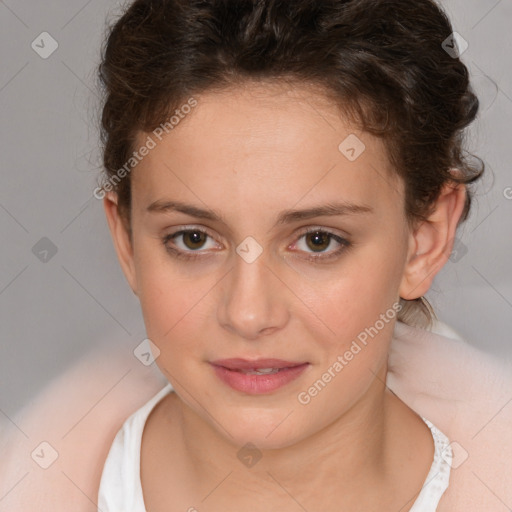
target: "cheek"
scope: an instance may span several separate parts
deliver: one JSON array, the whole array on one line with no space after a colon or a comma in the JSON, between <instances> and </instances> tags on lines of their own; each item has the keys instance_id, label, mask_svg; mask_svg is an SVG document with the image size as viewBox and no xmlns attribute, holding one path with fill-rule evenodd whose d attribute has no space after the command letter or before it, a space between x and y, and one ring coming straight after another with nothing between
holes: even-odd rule
<instances>
[{"instance_id":1,"label":"cheek","mask_svg":"<svg viewBox=\"0 0 512 512\"><path fill-rule=\"evenodd\" d=\"M366 392L381 370L386 360L397 315L400 307L396 293L396 276L392 277L391 268L389 273L375 269L355 276L345 277L329 288L329 294L319 295L311 303L329 329L329 336L324 336L314 329L310 329L309 335L322 349L322 354L314 371L296 399L313 425L316 417L335 420L340 411L347 410ZM325 417L327 410L329 418Z\"/></svg>"},{"instance_id":2,"label":"cheek","mask_svg":"<svg viewBox=\"0 0 512 512\"><path fill-rule=\"evenodd\" d=\"M146 272L140 284L140 290L139 297L147 331L149 337L153 336L156 341L162 342L173 335L176 331L181 330L188 321L197 314L201 307L201 300L204 296L207 289L203 291L203 287L197 282L184 284L164 273L158 272L154 267L151 271Z\"/></svg>"},{"instance_id":3,"label":"cheek","mask_svg":"<svg viewBox=\"0 0 512 512\"><path fill-rule=\"evenodd\" d=\"M361 332L372 326L385 314L388 320L396 317L396 312L394 308L398 307L398 291L401 279L401 257L397 250L383 249L379 243L369 245L345 259L336 270L317 272L317 280L308 280L297 278L294 289L309 307L312 313L311 317L320 320L317 324L320 328L326 344L344 345L357 336ZM382 328L381 322L377 325Z\"/></svg>"},{"instance_id":4,"label":"cheek","mask_svg":"<svg viewBox=\"0 0 512 512\"><path fill-rule=\"evenodd\" d=\"M175 353L182 354L194 352L194 340L199 339L198 332L204 336L205 328L202 322L211 316L212 287L216 284L214 277L210 274L200 278L195 278L180 270L182 266L171 263L153 255L141 255L137 271L139 290L138 294L144 319L147 335L158 347L165 358Z\"/></svg>"}]
</instances>

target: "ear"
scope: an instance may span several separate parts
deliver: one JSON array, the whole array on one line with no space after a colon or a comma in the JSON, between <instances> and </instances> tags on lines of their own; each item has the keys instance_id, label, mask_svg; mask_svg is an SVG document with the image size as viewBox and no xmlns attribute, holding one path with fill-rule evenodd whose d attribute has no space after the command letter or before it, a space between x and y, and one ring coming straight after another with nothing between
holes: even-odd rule
<instances>
[{"instance_id":1,"label":"ear","mask_svg":"<svg viewBox=\"0 0 512 512\"><path fill-rule=\"evenodd\" d=\"M408 257L399 291L400 297L409 300L423 296L429 289L435 276L442 268L450 256L453 246L457 226L464 209L466 194L466 189L465 185L449 182L444 186L436 203L433 212L426 221L421 222L410 235Z\"/></svg>"},{"instance_id":2,"label":"ear","mask_svg":"<svg viewBox=\"0 0 512 512\"><path fill-rule=\"evenodd\" d=\"M137 295L136 275L133 254L133 249L127 227L119 212L118 205L118 199L117 194L110 192L105 195L103 200L103 204L108 224L120 265L127 280L134 294Z\"/></svg>"}]
</instances>

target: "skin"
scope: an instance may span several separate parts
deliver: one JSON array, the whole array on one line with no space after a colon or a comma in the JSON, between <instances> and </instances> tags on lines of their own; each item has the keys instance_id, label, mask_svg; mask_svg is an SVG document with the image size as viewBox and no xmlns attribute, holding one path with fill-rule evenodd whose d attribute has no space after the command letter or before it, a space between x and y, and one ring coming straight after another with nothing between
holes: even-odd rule
<instances>
[{"instance_id":1,"label":"skin","mask_svg":"<svg viewBox=\"0 0 512 512\"><path fill-rule=\"evenodd\" d=\"M228 91L197 95L198 104L132 171L131 240L118 210L116 194L110 193L104 199L105 212L123 272L140 301L148 336L161 352L155 362L177 391L161 401L148 418L142 440L141 477L147 510L268 510L269 502L275 510L408 510L422 487L433 459L433 439L426 424L385 386L387 356L396 318L389 321L307 405L296 398L323 375L364 329L371 326L401 298L411 299L423 295L447 260L464 203L464 186L445 186L429 219L411 229L404 213L404 186L392 170L382 141L355 128L325 98L304 86L286 87L254 83ZM232 357L272 357L311 364L298 379L267 395L253 396L233 390L217 378L208 361ZM275 226L278 214L287 209L301 209L341 200L371 207L372 212L310 218ZM225 222L206 220L175 211L147 212L147 207L156 201L180 201L217 212ZM318 228L347 239L352 245L322 264L308 261L307 256L333 254L340 246L333 237L316 249L311 236L301 236L306 228ZM178 259L165 249L162 237L183 229L205 228L210 235L195 245L185 235L168 242L168 246L201 255L195 260ZM354 162L346 158L337 147L349 134L355 134L367 147ZM249 264L235 250L249 236L256 240L263 252ZM237 458L238 451L249 441L256 446L262 458L249 469ZM141 145L149 134L140 134Z\"/></svg>"}]
</instances>

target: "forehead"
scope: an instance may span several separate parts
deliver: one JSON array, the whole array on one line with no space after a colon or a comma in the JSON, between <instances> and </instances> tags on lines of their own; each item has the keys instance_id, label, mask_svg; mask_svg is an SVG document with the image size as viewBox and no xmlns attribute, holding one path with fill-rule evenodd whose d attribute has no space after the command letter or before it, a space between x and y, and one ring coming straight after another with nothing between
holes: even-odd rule
<instances>
[{"instance_id":1,"label":"forehead","mask_svg":"<svg viewBox=\"0 0 512 512\"><path fill-rule=\"evenodd\" d=\"M273 210L320 200L344 199L355 202L372 202L376 207L401 203L402 185L390 165L384 143L379 139L359 130L329 99L314 88L283 85L254 84L224 91L194 96L198 105L182 116L175 126L157 137L154 133L139 134L137 144L143 145L149 135L156 144L136 167L132 175L134 206L142 208L151 202L168 196L174 199L199 199L211 208L236 211L250 207L255 200Z\"/></svg>"}]
</instances>

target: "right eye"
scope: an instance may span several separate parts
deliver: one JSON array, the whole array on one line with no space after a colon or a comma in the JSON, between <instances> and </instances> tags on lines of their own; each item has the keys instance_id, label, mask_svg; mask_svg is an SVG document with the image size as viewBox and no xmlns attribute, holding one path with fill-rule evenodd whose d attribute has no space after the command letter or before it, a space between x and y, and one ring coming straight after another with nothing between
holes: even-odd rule
<instances>
[{"instance_id":1,"label":"right eye","mask_svg":"<svg viewBox=\"0 0 512 512\"><path fill-rule=\"evenodd\" d=\"M182 259L195 259L201 257L205 257L200 250L204 247L205 242L208 238L212 238L207 231L197 228L191 228L189 229L181 229L172 233L167 234L162 238L162 242L168 252L174 257ZM175 243L174 240L181 240L181 244Z\"/></svg>"}]
</instances>

